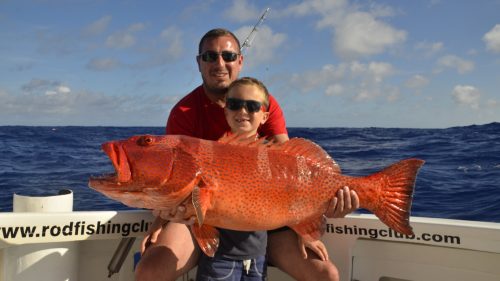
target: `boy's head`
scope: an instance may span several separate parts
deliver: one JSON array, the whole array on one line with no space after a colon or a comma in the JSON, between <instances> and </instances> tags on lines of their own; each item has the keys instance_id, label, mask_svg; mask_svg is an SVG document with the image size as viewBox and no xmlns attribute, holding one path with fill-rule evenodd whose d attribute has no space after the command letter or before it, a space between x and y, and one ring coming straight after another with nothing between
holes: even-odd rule
<instances>
[{"instance_id":1,"label":"boy's head","mask_svg":"<svg viewBox=\"0 0 500 281\"><path fill-rule=\"evenodd\" d=\"M269 101L269 94L267 88L258 79L247 77L243 77L232 82L228 89L226 97L225 115L228 123L233 133L257 134L257 130L259 126L265 123L269 115L268 111Z\"/></svg>"}]
</instances>

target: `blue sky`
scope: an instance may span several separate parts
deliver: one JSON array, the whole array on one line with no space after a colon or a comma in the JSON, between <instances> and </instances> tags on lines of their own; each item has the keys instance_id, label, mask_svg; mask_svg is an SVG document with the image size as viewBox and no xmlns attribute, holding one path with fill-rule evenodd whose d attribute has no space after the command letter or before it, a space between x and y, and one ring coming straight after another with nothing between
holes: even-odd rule
<instances>
[{"instance_id":1,"label":"blue sky","mask_svg":"<svg viewBox=\"0 0 500 281\"><path fill-rule=\"evenodd\" d=\"M0 0L0 125L75 125L164 126L170 109L179 99L201 83L195 59L199 38L210 29L221 26L230 29L243 41L264 10L269 7L270 13L259 29L251 47L245 51L245 65L241 76L254 76L263 81L281 104L289 127L393 127L442 128L500 121L500 0L347 1L343 0L271 1L230 0L224 1L148 1L60 0L16 1Z\"/></svg>"}]
</instances>

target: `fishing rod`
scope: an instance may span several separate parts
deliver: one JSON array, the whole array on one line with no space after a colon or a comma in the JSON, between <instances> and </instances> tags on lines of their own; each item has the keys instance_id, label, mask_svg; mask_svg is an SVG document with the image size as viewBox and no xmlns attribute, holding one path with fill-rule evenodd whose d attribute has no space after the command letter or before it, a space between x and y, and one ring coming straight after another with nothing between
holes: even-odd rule
<instances>
[{"instance_id":1,"label":"fishing rod","mask_svg":"<svg viewBox=\"0 0 500 281\"><path fill-rule=\"evenodd\" d=\"M253 27L253 28L250 33L244 41L240 49L240 51L242 54L245 49L250 47L252 42L254 39L258 30L258 29L265 19L270 10L269 6L263 13L256 24Z\"/></svg>"}]
</instances>

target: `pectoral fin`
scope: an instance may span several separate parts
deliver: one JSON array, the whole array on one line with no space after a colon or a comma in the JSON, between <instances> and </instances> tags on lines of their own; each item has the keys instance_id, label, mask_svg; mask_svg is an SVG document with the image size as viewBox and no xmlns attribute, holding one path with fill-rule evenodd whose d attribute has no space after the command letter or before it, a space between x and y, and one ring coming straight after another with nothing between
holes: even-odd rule
<instances>
[{"instance_id":1,"label":"pectoral fin","mask_svg":"<svg viewBox=\"0 0 500 281\"><path fill-rule=\"evenodd\" d=\"M207 209L211 207L212 201L212 194L213 194L211 189L207 187L200 188L199 186L195 186L192 193L192 203L196 213L197 219L199 225L202 226L204 222Z\"/></svg>"},{"instance_id":2,"label":"pectoral fin","mask_svg":"<svg viewBox=\"0 0 500 281\"><path fill-rule=\"evenodd\" d=\"M201 226L197 224L193 224L191 228L193 234L203 252L208 256L213 257L218 249L219 243L219 232L216 228L212 226L206 225Z\"/></svg>"},{"instance_id":3,"label":"pectoral fin","mask_svg":"<svg viewBox=\"0 0 500 281\"><path fill-rule=\"evenodd\" d=\"M326 220L323 216L314 218L301 222L298 224L290 226L293 230L305 240L308 241L314 241L320 239L324 232L325 232Z\"/></svg>"}]
</instances>

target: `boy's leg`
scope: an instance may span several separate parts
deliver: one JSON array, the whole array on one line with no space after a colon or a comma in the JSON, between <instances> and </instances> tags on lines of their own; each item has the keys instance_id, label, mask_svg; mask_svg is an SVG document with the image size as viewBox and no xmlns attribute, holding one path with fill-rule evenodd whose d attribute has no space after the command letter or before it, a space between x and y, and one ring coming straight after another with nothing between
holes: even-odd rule
<instances>
[{"instance_id":1,"label":"boy's leg","mask_svg":"<svg viewBox=\"0 0 500 281\"><path fill-rule=\"evenodd\" d=\"M169 222L160 233L158 237L157 242L149 247L141 258L135 270L136 281L173 281L196 266L200 255L200 251L187 226L183 224Z\"/></svg>"},{"instance_id":2,"label":"boy's leg","mask_svg":"<svg viewBox=\"0 0 500 281\"><path fill-rule=\"evenodd\" d=\"M200 260L198 264L196 280L199 281L210 281L214 280L235 281L241 281L242 272L241 261L236 261L234 260L217 257L212 258L205 255L201 254Z\"/></svg>"},{"instance_id":3,"label":"boy's leg","mask_svg":"<svg viewBox=\"0 0 500 281\"><path fill-rule=\"evenodd\" d=\"M308 258L304 259L301 254L298 244L298 238L295 232L289 228L285 230L272 232L268 232L268 258L270 263L291 276L296 280L304 281L309 280L327 280L338 281L339 279L338 271L331 261L321 261L313 252L308 250Z\"/></svg>"}]
</instances>

